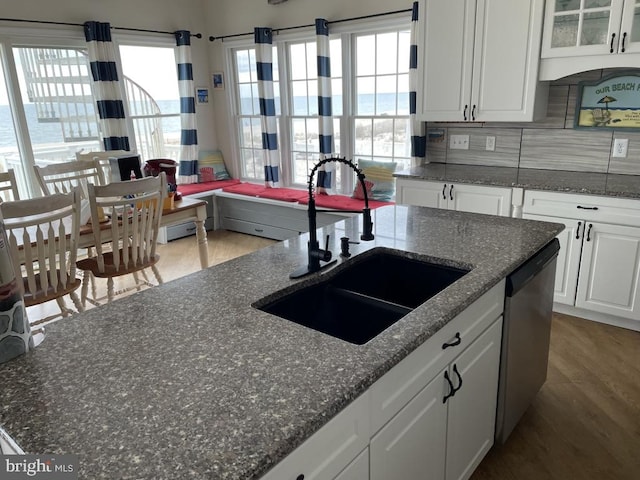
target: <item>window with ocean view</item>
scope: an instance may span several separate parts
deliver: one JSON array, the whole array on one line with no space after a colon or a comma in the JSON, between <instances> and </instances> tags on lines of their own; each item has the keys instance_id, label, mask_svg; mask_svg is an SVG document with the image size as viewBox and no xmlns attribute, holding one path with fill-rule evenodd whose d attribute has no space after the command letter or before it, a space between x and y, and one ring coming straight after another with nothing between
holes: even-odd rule
<instances>
[{"instance_id":1,"label":"window with ocean view","mask_svg":"<svg viewBox=\"0 0 640 480\"><path fill-rule=\"evenodd\" d=\"M3 60L0 67L0 170L15 170L20 196L25 198L40 195L40 189L35 178L33 166L74 160L76 151L103 151L102 137L96 111L96 102L93 93L86 44L80 31L64 36L62 41L53 39L47 42L40 40L26 44L0 44ZM127 101L131 146L144 158L178 158L180 130L179 96L173 40L149 40L148 45L119 45L121 63L118 67ZM17 84L8 89L6 82L13 78L17 78ZM66 46L56 46L59 42Z\"/></svg>"},{"instance_id":2,"label":"window with ocean view","mask_svg":"<svg viewBox=\"0 0 640 480\"><path fill-rule=\"evenodd\" d=\"M357 161L362 159L383 162L395 162L398 169L409 168L411 160L411 140L409 124L409 20L405 23L394 22L401 27L388 26L383 30L367 31L360 25L358 34L338 33L330 37L335 153ZM274 37L274 76L287 79L274 84L279 125L279 144L284 186L304 187L307 183L310 169L319 159L319 129L318 125L316 40L314 31L307 39L296 38L289 41L284 33ZM255 65L255 53L253 47L236 47L230 49L234 73L232 93L234 97L235 116L238 127L237 145L242 177L249 180L263 180L261 135ZM336 170L337 192L350 193L353 189L353 174L339 166ZM281 58L278 66L277 53ZM342 59L351 59L346 64Z\"/></svg>"},{"instance_id":3,"label":"window with ocean view","mask_svg":"<svg viewBox=\"0 0 640 480\"><path fill-rule=\"evenodd\" d=\"M143 159L164 158L178 159L180 144L180 104L174 47L120 45L120 54L130 118L133 124L136 149Z\"/></svg>"}]
</instances>

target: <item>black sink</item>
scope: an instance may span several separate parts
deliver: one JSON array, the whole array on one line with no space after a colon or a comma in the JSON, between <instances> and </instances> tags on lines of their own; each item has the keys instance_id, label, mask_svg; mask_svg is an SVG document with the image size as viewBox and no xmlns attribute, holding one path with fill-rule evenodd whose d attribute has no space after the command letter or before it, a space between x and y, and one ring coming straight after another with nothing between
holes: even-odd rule
<instances>
[{"instance_id":1,"label":"black sink","mask_svg":"<svg viewBox=\"0 0 640 480\"><path fill-rule=\"evenodd\" d=\"M296 290L283 296L273 295L252 305L261 310L355 344L364 344L419 306L466 274L470 270L408 257L401 252L380 247L346 262L343 266L321 276L318 282Z\"/></svg>"}]
</instances>

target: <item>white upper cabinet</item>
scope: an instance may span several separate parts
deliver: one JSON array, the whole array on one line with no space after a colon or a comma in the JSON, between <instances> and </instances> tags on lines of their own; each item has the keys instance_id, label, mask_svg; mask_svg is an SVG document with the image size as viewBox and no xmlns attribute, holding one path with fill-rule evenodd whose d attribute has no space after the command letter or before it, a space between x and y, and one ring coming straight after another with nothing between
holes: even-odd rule
<instances>
[{"instance_id":1,"label":"white upper cabinet","mask_svg":"<svg viewBox=\"0 0 640 480\"><path fill-rule=\"evenodd\" d=\"M640 0L547 0L546 4L540 77L545 80L551 80L583 71L601 68L626 67L637 67L640 56Z\"/></svg>"},{"instance_id":2,"label":"white upper cabinet","mask_svg":"<svg viewBox=\"0 0 640 480\"><path fill-rule=\"evenodd\" d=\"M531 121L546 116L547 85L538 81L538 73L544 4L542 0L422 0L419 5L420 15L419 72L423 88L418 90L418 116L424 121Z\"/></svg>"}]
</instances>

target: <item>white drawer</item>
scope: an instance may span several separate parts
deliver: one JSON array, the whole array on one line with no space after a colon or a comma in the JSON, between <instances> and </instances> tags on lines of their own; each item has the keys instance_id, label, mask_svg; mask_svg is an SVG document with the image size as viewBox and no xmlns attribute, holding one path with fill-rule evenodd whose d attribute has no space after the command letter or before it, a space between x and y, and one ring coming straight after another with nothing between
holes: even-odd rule
<instances>
[{"instance_id":1,"label":"white drawer","mask_svg":"<svg viewBox=\"0 0 640 480\"><path fill-rule=\"evenodd\" d=\"M293 237L299 234L299 232L274 226L261 224L226 217L222 219L222 228L233 231L278 240L284 240Z\"/></svg>"},{"instance_id":2,"label":"white drawer","mask_svg":"<svg viewBox=\"0 0 640 480\"><path fill-rule=\"evenodd\" d=\"M448 323L424 343L389 371L371 387L371 423L372 433L376 432L431 381L434 377L502 314L504 307L505 282L502 281L472 304L463 312ZM444 348L444 344L454 342L457 332L460 336L460 343L454 346Z\"/></svg>"},{"instance_id":3,"label":"white drawer","mask_svg":"<svg viewBox=\"0 0 640 480\"><path fill-rule=\"evenodd\" d=\"M525 191L523 209L523 213L566 218L582 219L592 221L632 226L640 226L640 200L592 195L529 190Z\"/></svg>"}]
</instances>

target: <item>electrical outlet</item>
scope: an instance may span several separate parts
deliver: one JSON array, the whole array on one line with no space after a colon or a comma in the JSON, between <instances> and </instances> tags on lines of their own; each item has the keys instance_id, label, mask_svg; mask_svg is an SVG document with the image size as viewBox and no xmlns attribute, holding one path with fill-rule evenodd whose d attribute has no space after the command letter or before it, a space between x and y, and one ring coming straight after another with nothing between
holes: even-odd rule
<instances>
[{"instance_id":1,"label":"electrical outlet","mask_svg":"<svg viewBox=\"0 0 640 480\"><path fill-rule=\"evenodd\" d=\"M469 150L469 135L450 135L450 142L449 149L456 149Z\"/></svg>"},{"instance_id":2,"label":"electrical outlet","mask_svg":"<svg viewBox=\"0 0 640 480\"><path fill-rule=\"evenodd\" d=\"M627 156L628 144L628 139L614 139L614 142L612 154L613 157L624 158Z\"/></svg>"},{"instance_id":3,"label":"electrical outlet","mask_svg":"<svg viewBox=\"0 0 640 480\"><path fill-rule=\"evenodd\" d=\"M486 150L489 151L495 151L496 145L496 137L494 136L487 136L486 139Z\"/></svg>"}]
</instances>

